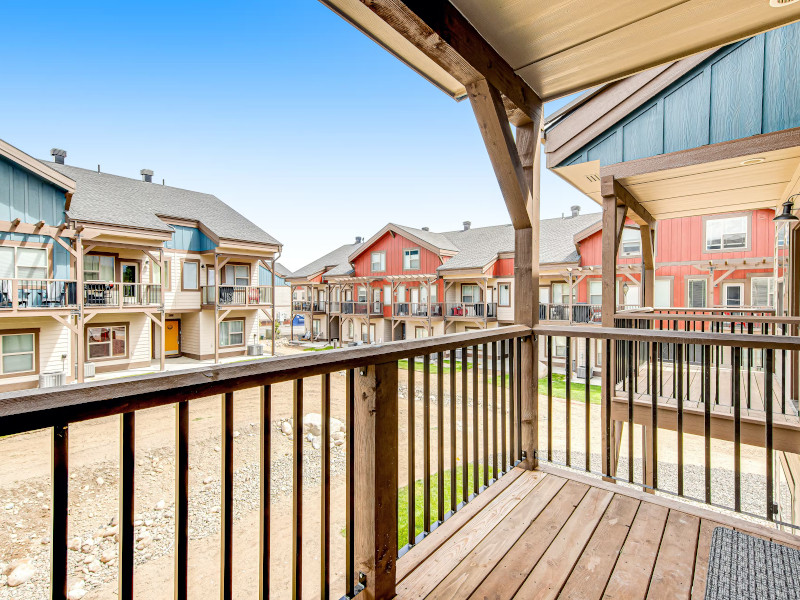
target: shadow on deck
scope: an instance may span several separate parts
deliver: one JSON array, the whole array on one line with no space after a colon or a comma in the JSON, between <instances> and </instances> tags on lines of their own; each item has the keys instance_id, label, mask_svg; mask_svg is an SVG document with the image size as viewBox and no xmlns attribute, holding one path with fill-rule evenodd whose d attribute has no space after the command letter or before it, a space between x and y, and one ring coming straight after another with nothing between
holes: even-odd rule
<instances>
[{"instance_id":1,"label":"shadow on deck","mask_svg":"<svg viewBox=\"0 0 800 600\"><path fill-rule=\"evenodd\" d=\"M724 526L796 547L800 538L737 518L616 485L544 464L540 470L530 472L515 468L433 532L397 562L397 599L428 598L478 599L613 598L704 598L711 535L715 527Z\"/></svg>"}]
</instances>

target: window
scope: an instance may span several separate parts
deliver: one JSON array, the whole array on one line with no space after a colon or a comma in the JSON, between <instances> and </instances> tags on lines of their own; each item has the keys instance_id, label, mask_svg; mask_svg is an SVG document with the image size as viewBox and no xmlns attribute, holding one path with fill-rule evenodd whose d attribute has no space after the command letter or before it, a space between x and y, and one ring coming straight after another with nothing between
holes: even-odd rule
<instances>
[{"instance_id":1,"label":"window","mask_svg":"<svg viewBox=\"0 0 800 600\"><path fill-rule=\"evenodd\" d=\"M87 356L90 360L105 359L124 357L127 355L127 325L107 325L99 326L87 327L86 331L87 339Z\"/></svg>"},{"instance_id":2,"label":"window","mask_svg":"<svg viewBox=\"0 0 800 600\"><path fill-rule=\"evenodd\" d=\"M234 319L234 320L221 321L219 328L219 339L220 347L235 346L239 346L244 345L244 319Z\"/></svg>"},{"instance_id":3,"label":"window","mask_svg":"<svg viewBox=\"0 0 800 600\"><path fill-rule=\"evenodd\" d=\"M15 278L15 251L13 247L0 247L0 277L7 279Z\"/></svg>"},{"instance_id":4,"label":"window","mask_svg":"<svg viewBox=\"0 0 800 600\"><path fill-rule=\"evenodd\" d=\"M359 286L357 292L357 302L366 302L368 301L367 294L367 290L366 286Z\"/></svg>"},{"instance_id":5,"label":"window","mask_svg":"<svg viewBox=\"0 0 800 600\"><path fill-rule=\"evenodd\" d=\"M48 270L47 249L16 248L17 277L24 279L46 279Z\"/></svg>"},{"instance_id":6,"label":"window","mask_svg":"<svg viewBox=\"0 0 800 600\"><path fill-rule=\"evenodd\" d=\"M172 278L171 280L172 272L172 260L164 260L164 276L165 282L164 280L166 290L172 290Z\"/></svg>"},{"instance_id":7,"label":"window","mask_svg":"<svg viewBox=\"0 0 800 600\"><path fill-rule=\"evenodd\" d=\"M461 289L462 297L461 299L462 303L475 303L480 302L480 288L478 285L470 284L462 284Z\"/></svg>"},{"instance_id":8,"label":"window","mask_svg":"<svg viewBox=\"0 0 800 600\"><path fill-rule=\"evenodd\" d=\"M591 280L589 283L589 303L593 305L602 305L602 280Z\"/></svg>"},{"instance_id":9,"label":"window","mask_svg":"<svg viewBox=\"0 0 800 600\"><path fill-rule=\"evenodd\" d=\"M182 267L182 290L186 291L197 290L199 289L199 261L194 261L184 260Z\"/></svg>"},{"instance_id":10,"label":"window","mask_svg":"<svg viewBox=\"0 0 800 600\"><path fill-rule=\"evenodd\" d=\"M415 329L415 338L418 339L423 338L427 338L428 336L428 332L426 328L420 326L416 326Z\"/></svg>"},{"instance_id":11,"label":"window","mask_svg":"<svg viewBox=\"0 0 800 600\"><path fill-rule=\"evenodd\" d=\"M313 334L315 338L320 334L321 328L321 324L320 319L313 319L312 324L312 326Z\"/></svg>"},{"instance_id":12,"label":"window","mask_svg":"<svg viewBox=\"0 0 800 600\"><path fill-rule=\"evenodd\" d=\"M348 337L349 339L353 339L354 335L354 328L353 321L349 319L348 324Z\"/></svg>"},{"instance_id":13,"label":"window","mask_svg":"<svg viewBox=\"0 0 800 600\"><path fill-rule=\"evenodd\" d=\"M783 225L778 227L776 234L776 242L778 247L782 248L788 246L789 232L789 226Z\"/></svg>"},{"instance_id":14,"label":"window","mask_svg":"<svg viewBox=\"0 0 800 600\"><path fill-rule=\"evenodd\" d=\"M389 304L392 302L391 293L391 285L388 285L383 287L383 301L385 304Z\"/></svg>"},{"instance_id":15,"label":"window","mask_svg":"<svg viewBox=\"0 0 800 600\"><path fill-rule=\"evenodd\" d=\"M382 272L386 270L386 256L384 251L378 252L371 252L371 271L374 273L378 272Z\"/></svg>"},{"instance_id":16,"label":"window","mask_svg":"<svg viewBox=\"0 0 800 600\"><path fill-rule=\"evenodd\" d=\"M558 304L569 304L569 284L565 283L552 283L553 293L553 303ZM573 289L573 302L575 299L575 292Z\"/></svg>"},{"instance_id":17,"label":"window","mask_svg":"<svg viewBox=\"0 0 800 600\"><path fill-rule=\"evenodd\" d=\"M35 345L35 333L3 334L1 340L2 360L0 363L3 375L19 373L35 372L36 368Z\"/></svg>"},{"instance_id":18,"label":"window","mask_svg":"<svg viewBox=\"0 0 800 600\"><path fill-rule=\"evenodd\" d=\"M567 338L563 336L554 336L554 356L564 358L566 357L567 342Z\"/></svg>"},{"instance_id":19,"label":"window","mask_svg":"<svg viewBox=\"0 0 800 600\"><path fill-rule=\"evenodd\" d=\"M743 250L747 248L748 242L748 216L737 216L733 217L709 219L705 220L706 232L706 251L733 250Z\"/></svg>"},{"instance_id":20,"label":"window","mask_svg":"<svg viewBox=\"0 0 800 600\"><path fill-rule=\"evenodd\" d=\"M227 285L240 286L247 286L250 282L250 273L248 265L225 265L225 281Z\"/></svg>"},{"instance_id":21,"label":"window","mask_svg":"<svg viewBox=\"0 0 800 600\"><path fill-rule=\"evenodd\" d=\"M550 287L539 287L539 303L550 304Z\"/></svg>"},{"instance_id":22,"label":"window","mask_svg":"<svg viewBox=\"0 0 800 600\"><path fill-rule=\"evenodd\" d=\"M724 305L728 307L739 307L744 305L744 285L740 283L723 283L723 297Z\"/></svg>"},{"instance_id":23,"label":"window","mask_svg":"<svg viewBox=\"0 0 800 600\"><path fill-rule=\"evenodd\" d=\"M771 277L753 277L751 280L751 300L750 305L758 307L770 307L774 306L774 279Z\"/></svg>"},{"instance_id":24,"label":"window","mask_svg":"<svg viewBox=\"0 0 800 600\"><path fill-rule=\"evenodd\" d=\"M671 279L655 279L654 284L654 308L666 308L672 306L672 300Z\"/></svg>"},{"instance_id":25,"label":"window","mask_svg":"<svg viewBox=\"0 0 800 600\"><path fill-rule=\"evenodd\" d=\"M501 306L510 306L510 283L500 283L498 286L498 304Z\"/></svg>"},{"instance_id":26,"label":"window","mask_svg":"<svg viewBox=\"0 0 800 600\"><path fill-rule=\"evenodd\" d=\"M98 281L113 282L115 278L115 257L104 255L88 255L84 257L84 281Z\"/></svg>"},{"instance_id":27,"label":"window","mask_svg":"<svg viewBox=\"0 0 800 600\"><path fill-rule=\"evenodd\" d=\"M416 270L420 269L420 249L405 249L403 257L403 270Z\"/></svg>"},{"instance_id":28,"label":"window","mask_svg":"<svg viewBox=\"0 0 800 600\"><path fill-rule=\"evenodd\" d=\"M641 235L639 230L637 229L624 228L622 235L620 252L621 256L639 256L641 253Z\"/></svg>"},{"instance_id":29,"label":"window","mask_svg":"<svg viewBox=\"0 0 800 600\"><path fill-rule=\"evenodd\" d=\"M702 308L706 307L707 293L707 279L689 279L687 282L687 304L689 308Z\"/></svg>"}]
</instances>

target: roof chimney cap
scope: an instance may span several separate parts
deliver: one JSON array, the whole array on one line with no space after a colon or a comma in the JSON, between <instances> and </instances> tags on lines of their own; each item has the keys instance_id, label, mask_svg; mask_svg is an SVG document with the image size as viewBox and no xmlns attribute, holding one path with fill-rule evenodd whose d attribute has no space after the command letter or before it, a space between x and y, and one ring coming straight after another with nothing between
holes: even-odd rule
<instances>
[{"instance_id":1,"label":"roof chimney cap","mask_svg":"<svg viewBox=\"0 0 800 600\"><path fill-rule=\"evenodd\" d=\"M463 224L463 230L466 231L470 229L471 227L471 221L464 221Z\"/></svg>"},{"instance_id":2,"label":"roof chimney cap","mask_svg":"<svg viewBox=\"0 0 800 600\"><path fill-rule=\"evenodd\" d=\"M152 178L154 174L153 170L147 169L142 169L141 168L140 173L142 176L142 180L146 182L152 182Z\"/></svg>"},{"instance_id":3,"label":"roof chimney cap","mask_svg":"<svg viewBox=\"0 0 800 600\"><path fill-rule=\"evenodd\" d=\"M581 208L579 205L574 205L570 207L571 211L571 216L574 217L580 216L579 215Z\"/></svg>"},{"instance_id":4,"label":"roof chimney cap","mask_svg":"<svg viewBox=\"0 0 800 600\"><path fill-rule=\"evenodd\" d=\"M65 158L67 155L67 151L62 149L56 148L52 148L50 153L54 158L55 163L60 164L65 164Z\"/></svg>"},{"instance_id":5,"label":"roof chimney cap","mask_svg":"<svg viewBox=\"0 0 800 600\"><path fill-rule=\"evenodd\" d=\"M355 243L358 244L362 243L362 237L360 236L356 236L355 239Z\"/></svg>"},{"instance_id":6,"label":"roof chimney cap","mask_svg":"<svg viewBox=\"0 0 800 600\"><path fill-rule=\"evenodd\" d=\"M430 231L429 227L425 226L421 228L423 232L424 231Z\"/></svg>"}]
</instances>

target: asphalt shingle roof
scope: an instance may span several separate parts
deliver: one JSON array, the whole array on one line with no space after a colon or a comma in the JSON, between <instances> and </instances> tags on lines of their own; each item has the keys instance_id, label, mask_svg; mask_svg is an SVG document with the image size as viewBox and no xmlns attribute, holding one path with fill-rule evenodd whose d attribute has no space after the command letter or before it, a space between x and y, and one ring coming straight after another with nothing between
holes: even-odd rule
<instances>
[{"instance_id":1,"label":"asphalt shingle roof","mask_svg":"<svg viewBox=\"0 0 800 600\"><path fill-rule=\"evenodd\" d=\"M219 238L276 245L281 245L278 241L217 197L209 194L146 182L139 180L46 161L41 162L76 181L76 191L72 199L69 214L72 219L116 225L167 231L172 231L157 215L199 221Z\"/></svg>"},{"instance_id":2,"label":"asphalt shingle roof","mask_svg":"<svg viewBox=\"0 0 800 600\"><path fill-rule=\"evenodd\" d=\"M392 226L404 231L433 246L446 251L459 251L458 246L448 236L448 234L428 231L392 223Z\"/></svg>"},{"instance_id":3,"label":"asphalt shingle roof","mask_svg":"<svg viewBox=\"0 0 800 600\"><path fill-rule=\"evenodd\" d=\"M306 265L293 273L292 278L306 278L320 272L327 268L326 275L334 276L337 275L347 275L353 271L348 258L354 251L362 245L361 243L353 243L344 245L316 260Z\"/></svg>"},{"instance_id":4,"label":"asphalt shingle roof","mask_svg":"<svg viewBox=\"0 0 800 600\"><path fill-rule=\"evenodd\" d=\"M443 233L458 249L458 254L439 267L439 271L476 268L484 267L499 253L514 251L515 237L512 224L487 227L473 228L468 230ZM540 223L540 264L577 262L579 258L574 242L574 235L597 223L601 218L601 213L591 213L567 218L544 219Z\"/></svg>"}]
</instances>

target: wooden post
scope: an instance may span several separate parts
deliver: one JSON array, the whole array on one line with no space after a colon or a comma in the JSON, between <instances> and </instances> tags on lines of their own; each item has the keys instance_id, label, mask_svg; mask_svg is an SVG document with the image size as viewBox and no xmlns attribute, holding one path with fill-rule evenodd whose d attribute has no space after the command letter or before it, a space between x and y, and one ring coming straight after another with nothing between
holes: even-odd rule
<instances>
[{"instance_id":1,"label":"wooden post","mask_svg":"<svg viewBox=\"0 0 800 600\"><path fill-rule=\"evenodd\" d=\"M272 323L271 350L271 355L275 356L275 346L276 342L275 340L277 328L276 327L276 312L275 289L275 280L276 276L275 271L275 257L273 253L271 264L271 301Z\"/></svg>"},{"instance_id":2,"label":"wooden post","mask_svg":"<svg viewBox=\"0 0 800 600\"><path fill-rule=\"evenodd\" d=\"M160 371L165 371L166 357L165 351L166 345L166 314L162 304L162 307L160 313Z\"/></svg>"},{"instance_id":3,"label":"wooden post","mask_svg":"<svg viewBox=\"0 0 800 600\"><path fill-rule=\"evenodd\" d=\"M429 278L427 281L427 309L428 331L428 335L431 336L433 335L432 326L431 310L432 306L431 299L431 281Z\"/></svg>"},{"instance_id":4,"label":"wooden post","mask_svg":"<svg viewBox=\"0 0 800 600\"><path fill-rule=\"evenodd\" d=\"M84 382L85 359L85 338L84 317L85 307L84 276L84 251L81 237L79 233L75 238L76 262L76 278L77 282L76 287L77 300L78 306L76 343L77 353L77 382L80 383Z\"/></svg>"},{"instance_id":5,"label":"wooden post","mask_svg":"<svg viewBox=\"0 0 800 600\"><path fill-rule=\"evenodd\" d=\"M214 256L214 287L213 291L214 295L214 359L215 363L219 363L219 283L221 275L219 271L219 255L215 253Z\"/></svg>"},{"instance_id":6,"label":"wooden post","mask_svg":"<svg viewBox=\"0 0 800 600\"><path fill-rule=\"evenodd\" d=\"M603 195L602 238L602 304L601 315L603 327L614 327L614 316L616 309L616 266L618 243L617 200L613 184L613 177L610 185L603 186L601 181L601 190L608 195ZM607 439L607 429L606 425L611 418L611 414L607 409L607 395L613 397L615 385L614 366L615 344L612 340L610 354L607 350L607 345L603 344L602 362L603 366L602 373L601 427L602 435L601 454L605 452L607 447L611 446L611 472L605 475L613 475L616 471L614 447L615 433L615 422L610 423L611 440ZM601 460L601 465L606 466L605 460Z\"/></svg>"},{"instance_id":7,"label":"wooden post","mask_svg":"<svg viewBox=\"0 0 800 600\"><path fill-rule=\"evenodd\" d=\"M398 544L397 504L398 492L398 374L396 361L362 368L357 371L354 414L355 420L355 463L356 483L355 546L357 569L366 575L364 594L367 600L389 599L395 597L395 575Z\"/></svg>"},{"instance_id":8,"label":"wooden post","mask_svg":"<svg viewBox=\"0 0 800 600\"><path fill-rule=\"evenodd\" d=\"M643 265L642 282L643 293L641 298L643 307L654 307L654 293L655 273L654 250L654 231L652 227L648 225L640 225L640 230L642 261Z\"/></svg>"}]
</instances>

